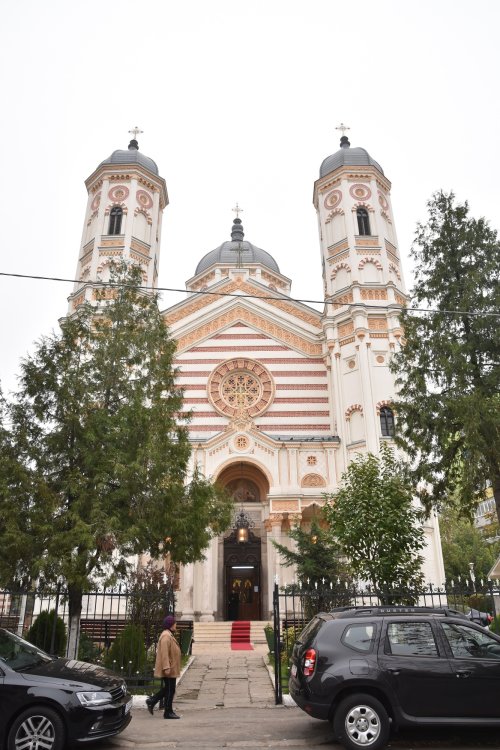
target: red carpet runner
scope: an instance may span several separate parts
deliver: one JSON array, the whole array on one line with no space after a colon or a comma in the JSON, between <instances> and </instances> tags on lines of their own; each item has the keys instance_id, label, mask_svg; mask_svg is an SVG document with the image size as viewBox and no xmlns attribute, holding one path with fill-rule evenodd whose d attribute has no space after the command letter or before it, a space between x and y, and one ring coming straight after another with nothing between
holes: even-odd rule
<instances>
[{"instance_id":1,"label":"red carpet runner","mask_svg":"<svg viewBox=\"0 0 500 750\"><path fill-rule=\"evenodd\" d=\"M231 633L231 650L253 650L253 647L250 642L250 628L251 626L249 621L233 621Z\"/></svg>"}]
</instances>

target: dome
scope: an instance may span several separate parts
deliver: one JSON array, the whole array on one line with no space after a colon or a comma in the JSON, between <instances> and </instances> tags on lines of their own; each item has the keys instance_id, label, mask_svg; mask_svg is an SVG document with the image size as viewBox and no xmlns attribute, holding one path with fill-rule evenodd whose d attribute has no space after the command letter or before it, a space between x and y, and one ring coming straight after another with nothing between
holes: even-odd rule
<instances>
[{"instance_id":1,"label":"dome","mask_svg":"<svg viewBox=\"0 0 500 750\"><path fill-rule=\"evenodd\" d=\"M345 135L341 139L341 148L335 153L325 158L320 167L320 178L342 166L373 166L379 170L384 175L382 167L370 156L366 149L359 147L351 148L349 141Z\"/></svg>"},{"instance_id":2,"label":"dome","mask_svg":"<svg viewBox=\"0 0 500 750\"><path fill-rule=\"evenodd\" d=\"M155 162L150 158L139 152L138 142L135 139L131 140L127 150L115 150L108 158L101 162L99 167L108 164L126 165L135 164L144 168L155 175L159 174L158 168Z\"/></svg>"},{"instance_id":3,"label":"dome","mask_svg":"<svg viewBox=\"0 0 500 750\"><path fill-rule=\"evenodd\" d=\"M223 243L213 250L209 252L201 259L196 268L195 275L197 275L215 264L232 264L236 265L257 264L261 264L274 271L280 273L279 267L274 259L269 253L247 241L244 240L243 228L241 224L241 220L238 217L234 222L231 235L231 240Z\"/></svg>"}]
</instances>

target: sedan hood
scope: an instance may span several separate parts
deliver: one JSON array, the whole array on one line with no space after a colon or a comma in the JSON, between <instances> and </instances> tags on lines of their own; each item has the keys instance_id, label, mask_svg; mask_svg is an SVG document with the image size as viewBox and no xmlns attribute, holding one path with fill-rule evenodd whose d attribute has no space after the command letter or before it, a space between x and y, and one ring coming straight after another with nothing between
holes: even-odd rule
<instances>
[{"instance_id":1,"label":"sedan hood","mask_svg":"<svg viewBox=\"0 0 500 750\"><path fill-rule=\"evenodd\" d=\"M78 684L84 689L91 687L97 687L101 689L108 690L118 685L123 683L122 678L110 671L100 666L80 661L60 658L47 663L44 663L28 670L24 673L20 672L17 674L22 674L25 679L32 681L34 676L38 677L40 681L58 679L74 686Z\"/></svg>"}]
</instances>

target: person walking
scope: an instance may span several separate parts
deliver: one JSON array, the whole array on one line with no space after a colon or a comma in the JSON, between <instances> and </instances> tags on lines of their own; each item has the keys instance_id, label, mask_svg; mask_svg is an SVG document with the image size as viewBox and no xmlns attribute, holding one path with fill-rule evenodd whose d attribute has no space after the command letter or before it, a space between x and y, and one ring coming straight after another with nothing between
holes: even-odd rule
<instances>
[{"instance_id":1,"label":"person walking","mask_svg":"<svg viewBox=\"0 0 500 750\"><path fill-rule=\"evenodd\" d=\"M147 699L146 703L149 713L153 715L154 706L163 698L164 702L164 719L177 719L181 718L173 710L172 705L176 687L176 681L180 674L181 660L181 650L175 638L176 624L174 615L168 615L163 622L163 631L160 636L157 647L154 676L162 678L162 687L157 693Z\"/></svg>"}]
</instances>

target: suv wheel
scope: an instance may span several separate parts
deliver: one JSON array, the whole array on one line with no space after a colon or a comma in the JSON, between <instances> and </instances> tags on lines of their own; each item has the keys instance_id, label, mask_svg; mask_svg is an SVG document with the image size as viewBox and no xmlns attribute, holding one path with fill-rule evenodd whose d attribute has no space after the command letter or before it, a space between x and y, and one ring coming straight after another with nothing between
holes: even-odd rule
<instances>
[{"instance_id":1,"label":"suv wheel","mask_svg":"<svg viewBox=\"0 0 500 750\"><path fill-rule=\"evenodd\" d=\"M50 708L43 706L33 706L19 715L13 723L8 735L7 750L26 750L30 748L43 748L43 750L60 750L64 747L65 731L63 723L59 715Z\"/></svg>"},{"instance_id":2,"label":"suv wheel","mask_svg":"<svg viewBox=\"0 0 500 750\"><path fill-rule=\"evenodd\" d=\"M336 736L347 750L358 750L362 748L372 750L380 750L385 747L389 739L390 731L390 723L386 710L379 700L367 694L354 694L344 699L336 709L333 720L333 728Z\"/></svg>"}]
</instances>

